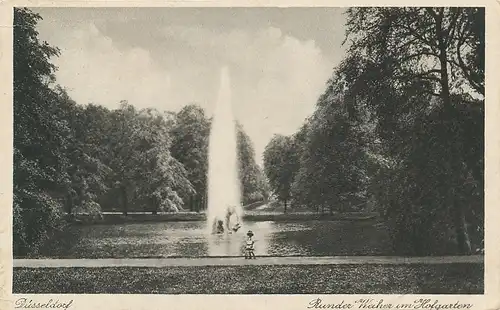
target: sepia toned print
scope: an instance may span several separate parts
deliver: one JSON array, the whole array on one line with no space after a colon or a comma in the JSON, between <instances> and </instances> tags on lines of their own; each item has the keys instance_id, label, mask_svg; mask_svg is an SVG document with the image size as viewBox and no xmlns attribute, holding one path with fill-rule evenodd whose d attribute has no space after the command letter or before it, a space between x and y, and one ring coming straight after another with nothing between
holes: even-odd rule
<instances>
[{"instance_id":1,"label":"sepia toned print","mask_svg":"<svg viewBox=\"0 0 500 310\"><path fill-rule=\"evenodd\" d=\"M138 294L484 294L484 230L485 14L482 7L247 8L28 8L14 8L14 74L13 293ZM367 309L383 301L366 299L363 303ZM421 300L422 309L439 301ZM319 299L312 300L312 307L322 307Z\"/></svg>"}]
</instances>

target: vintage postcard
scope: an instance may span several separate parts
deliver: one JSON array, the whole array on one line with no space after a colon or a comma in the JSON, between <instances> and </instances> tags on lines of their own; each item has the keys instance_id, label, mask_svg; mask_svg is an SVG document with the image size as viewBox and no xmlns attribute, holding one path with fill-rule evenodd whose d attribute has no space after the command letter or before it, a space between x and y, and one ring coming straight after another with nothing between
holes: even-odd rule
<instances>
[{"instance_id":1,"label":"vintage postcard","mask_svg":"<svg viewBox=\"0 0 500 310\"><path fill-rule=\"evenodd\" d=\"M2 191L0 309L426 309L500 309L498 230L499 133L497 126L500 106L497 73L500 63L499 24L500 6L497 2L397 3L246 2L6 1L0 4L2 89Z\"/></svg>"}]
</instances>

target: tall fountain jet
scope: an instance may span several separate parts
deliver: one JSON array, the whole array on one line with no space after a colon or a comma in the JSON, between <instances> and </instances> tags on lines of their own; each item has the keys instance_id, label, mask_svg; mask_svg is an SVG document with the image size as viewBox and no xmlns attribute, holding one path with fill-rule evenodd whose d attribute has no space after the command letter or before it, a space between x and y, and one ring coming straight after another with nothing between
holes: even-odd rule
<instances>
[{"instance_id":1,"label":"tall fountain jet","mask_svg":"<svg viewBox=\"0 0 500 310\"><path fill-rule=\"evenodd\" d=\"M231 93L229 75L227 67L221 69L219 93L212 120L209 142L208 193L208 206L207 215L208 227L212 233L217 233L230 232L239 228L242 211L240 196L240 188L237 140L236 125L232 110L231 101Z\"/></svg>"}]
</instances>

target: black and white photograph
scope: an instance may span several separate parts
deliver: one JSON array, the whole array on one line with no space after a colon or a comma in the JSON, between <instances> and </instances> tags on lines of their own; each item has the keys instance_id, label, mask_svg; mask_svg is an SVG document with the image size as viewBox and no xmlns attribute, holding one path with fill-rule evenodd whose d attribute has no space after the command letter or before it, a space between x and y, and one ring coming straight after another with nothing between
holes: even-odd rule
<instances>
[{"instance_id":1,"label":"black and white photograph","mask_svg":"<svg viewBox=\"0 0 500 310\"><path fill-rule=\"evenodd\" d=\"M485 287L485 7L76 7L19 7L13 8L13 135L12 242L13 264L12 290L13 294L181 294L282 295L379 294L484 295ZM424 309L439 309L423 298L418 306ZM325 308L319 299L310 303L309 308ZM376 301L365 300L365 308L377 308Z\"/></svg>"}]
</instances>

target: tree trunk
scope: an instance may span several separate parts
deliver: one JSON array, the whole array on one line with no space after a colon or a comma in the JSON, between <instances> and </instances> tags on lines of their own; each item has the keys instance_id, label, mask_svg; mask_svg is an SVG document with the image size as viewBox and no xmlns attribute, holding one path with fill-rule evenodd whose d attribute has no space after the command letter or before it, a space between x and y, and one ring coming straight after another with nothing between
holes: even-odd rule
<instances>
[{"instance_id":1,"label":"tree trunk","mask_svg":"<svg viewBox=\"0 0 500 310\"><path fill-rule=\"evenodd\" d=\"M125 186L121 186L122 201L123 205L123 213L126 217L128 214L128 200L126 188Z\"/></svg>"},{"instance_id":2,"label":"tree trunk","mask_svg":"<svg viewBox=\"0 0 500 310\"><path fill-rule=\"evenodd\" d=\"M158 213L159 208L157 199L155 198L152 199L153 209L152 214L155 215L159 214Z\"/></svg>"},{"instance_id":3,"label":"tree trunk","mask_svg":"<svg viewBox=\"0 0 500 310\"><path fill-rule=\"evenodd\" d=\"M284 200L284 213L288 212L287 211L287 200Z\"/></svg>"},{"instance_id":4,"label":"tree trunk","mask_svg":"<svg viewBox=\"0 0 500 310\"><path fill-rule=\"evenodd\" d=\"M72 194L70 194L66 196L66 210L68 214L68 215L72 216L73 206L73 199L71 195Z\"/></svg>"},{"instance_id":5,"label":"tree trunk","mask_svg":"<svg viewBox=\"0 0 500 310\"><path fill-rule=\"evenodd\" d=\"M72 213L74 206L73 198L71 194L68 195L66 195L66 209L68 216L67 218L69 222L71 222L75 221L77 215Z\"/></svg>"},{"instance_id":6,"label":"tree trunk","mask_svg":"<svg viewBox=\"0 0 500 310\"><path fill-rule=\"evenodd\" d=\"M453 187L457 185L453 180L455 179L455 174L458 173L461 165L457 159L457 153L455 151L455 141L450 141L446 156L448 164L445 173L447 174L450 187L448 191L448 200L451 204L451 208L456 234L458 251L461 255L467 253L467 241L466 229L462 220L464 213L462 204L456 201ZM447 49L442 22L443 22L443 10L436 15L436 30L439 52L441 89L441 99L443 100L445 129L450 135L448 139L454 136L455 130L454 114L450 94L447 63Z\"/></svg>"},{"instance_id":7,"label":"tree trunk","mask_svg":"<svg viewBox=\"0 0 500 310\"><path fill-rule=\"evenodd\" d=\"M196 212L198 212L199 213L202 208L202 204L203 200L201 195L197 194L196 199L197 197L196 202Z\"/></svg>"},{"instance_id":8,"label":"tree trunk","mask_svg":"<svg viewBox=\"0 0 500 310\"><path fill-rule=\"evenodd\" d=\"M455 206L454 219L456 236L457 240L458 252L460 254L470 254L472 252L470 238L468 232L467 225L463 208L460 202L455 202Z\"/></svg>"}]
</instances>

